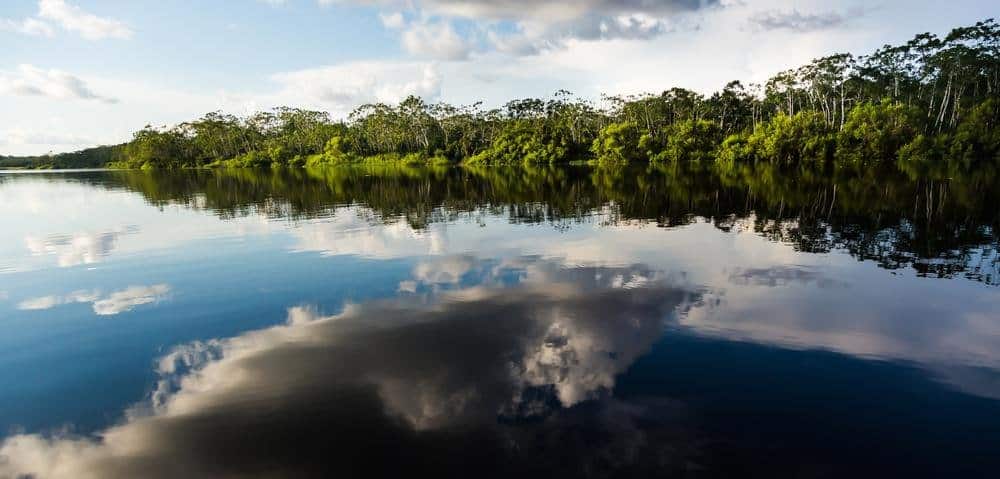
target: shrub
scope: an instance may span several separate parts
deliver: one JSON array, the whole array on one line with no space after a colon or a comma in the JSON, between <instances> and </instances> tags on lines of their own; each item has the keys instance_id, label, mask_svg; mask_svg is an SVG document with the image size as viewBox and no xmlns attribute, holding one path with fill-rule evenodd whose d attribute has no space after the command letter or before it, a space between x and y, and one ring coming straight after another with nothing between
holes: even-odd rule
<instances>
[{"instance_id":1,"label":"shrub","mask_svg":"<svg viewBox=\"0 0 1000 479\"><path fill-rule=\"evenodd\" d=\"M662 150L650 155L650 160L655 162L670 161L676 162L681 161L708 161L714 159L721 133L717 123L705 120L686 120L674 124L667 129L665 146Z\"/></svg>"},{"instance_id":2,"label":"shrub","mask_svg":"<svg viewBox=\"0 0 1000 479\"><path fill-rule=\"evenodd\" d=\"M848 113L847 119L838 137L837 152L838 161L845 161L854 163L879 162L896 158L901 148L914 140L919 131L920 115L917 109L886 100L880 103L863 103L856 106Z\"/></svg>"},{"instance_id":3,"label":"shrub","mask_svg":"<svg viewBox=\"0 0 1000 479\"><path fill-rule=\"evenodd\" d=\"M640 133L636 124L631 122L624 122L620 123L612 123L601 129L591 146L591 150L598 164L607 164L626 163L643 159L645 156L640 148Z\"/></svg>"},{"instance_id":4,"label":"shrub","mask_svg":"<svg viewBox=\"0 0 1000 479\"><path fill-rule=\"evenodd\" d=\"M791 116L779 114L770 121L762 124L747 138L747 147L755 159L769 161L781 164L796 164L809 161L825 161L831 157L835 143L835 136L832 128L820 112L801 112Z\"/></svg>"}]
</instances>

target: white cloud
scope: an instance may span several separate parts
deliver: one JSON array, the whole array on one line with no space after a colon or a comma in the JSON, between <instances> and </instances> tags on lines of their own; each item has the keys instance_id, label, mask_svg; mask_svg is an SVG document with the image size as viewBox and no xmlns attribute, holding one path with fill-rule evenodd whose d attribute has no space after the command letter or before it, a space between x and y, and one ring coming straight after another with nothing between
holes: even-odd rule
<instances>
[{"instance_id":1,"label":"white cloud","mask_svg":"<svg viewBox=\"0 0 1000 479\"><path fill-rule=\"evenodd\" d=\"M102 297L100 291L77 290L64 296L52 295L26 299L17 304L17 308L21 310L46 310L57 306L76 303L91 303L96 315L114 315L129 311L140 305L152 303L160 300L171 290L167 284L158 284L150 286L132 286L120 291L111 292L107 297Z\"/></svg>"},{"instance_id":2,"label":"white cloud","mask_svg":"<svg viewBox=\"0 0 1000 479\"><path fill-rule=\"evenodd\" d=\"M484 0L468 1L446 0L427 0L419 2L388 0L328 0L324 3L350 3L375 6L393 10L391 14L379 14L386 28L401 29L405 20L398 9L407 9L422 19L404 32L401 39L404 49L413 54L445 59L465 59L477 37L484 37L489 41L487 46L511 54L534 54L549 48L560 48L565 41L572 39L652 38L671 30L674 18L721 4L718 0L584 0L572 2L561 0ZM457 33L453 26L456 21L474 22L464 35Z\"/></svg>"},{"instance_id":3,"label":"white cloud","mask_svg":"<svg viewBox=\"0 0 1000 479\"><path fill-rule=\"evenodd\" d=\"M49 309L57 305L62 304L60 297L50 295L42 297L30 298L19 303L17 307L21 310L42 310Z\"/></svg>"},{"instance_id":4,"label":"white cloud","mask_svg":"<svg viewBox=\"0 0 1000 479\"><path fill-rule=\"evenodd\" d=\"M41 36L50 37L54 35L54 30L52 26L47 23L34 18L28 18L20 21L7 19L0 19L0 31L9 31L32 36Z\"/></svg>"},{"instance_id":5,"label":"white cloud","mask_svg":"<svg viewBox=\"0 0 1000 479\"><path fill-rule=\"evenodd\" d=\"M152 303L158 301L169 292L170 288L165 284L160 284L149 286L131 286L124 290L111 293L108 297L98 300L93 303L94 312L98 315L115 315L124 312L130 311L140 305Z\"/></svg>"},{"instance_id":6,"label":"white cloud","mask_svg":"<svg viewBox=\"0 0 1000 479\"><path fill-rule=\"evenodd\" d=\"M117 99L99 94L93 91L84 80L71 74L55 69L44 69L28 64L21 64L13 71L0 71L0 94L24 96L38 96L63 100L94 100L106 103L117 103Z\"/></svg>"},{"instance_id":7,"label":"white cloud","mask_svg":"<svg viewBox=\"0 0 1000 479\"><path fill-rule=\"evenodd\" d=\"M38 17L57 23L65 30L80 34L84 39L95 40L106 38L131 38L133 31L127 25L117 20L104 18L88 13L76 6L69 4L64 0L40 0Z\"/></svg>"},{"instance_id":8,"label":"white cloud","mask_svg":"<svg viewBox=\"0 0 1000 479\"><path fill-rule=\"evenodd\" d=\"M18 303L17 308L20 310L46 310L60 305L76 303L87 303L94 302L101 294L97 291L90 291L81 290L73 292L66 296L51 295L47 296L27 299Z\"/></svg>"},{"instance_id":9,"label":"white cloud","mask_svg":"<svg viewBox=\"0 0 1000 479\"><path fill-rule=\"evenodd\" d=\"M445 60L463 60L468 58L471 49L468 41L458 34L448 22L415 22L403 31L401 40L404 48L407 52L417 56Z\"/></svg>"}]
</instances>

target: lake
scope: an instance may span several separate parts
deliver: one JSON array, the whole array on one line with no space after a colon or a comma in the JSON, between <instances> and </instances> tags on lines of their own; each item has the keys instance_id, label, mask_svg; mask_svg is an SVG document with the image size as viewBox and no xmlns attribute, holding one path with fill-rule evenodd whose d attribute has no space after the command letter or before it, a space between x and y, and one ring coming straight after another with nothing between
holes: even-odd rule
<instances>
[{"instance_id":1,"label":"lake","mask_svg":"<svg viewBox=\"0 0 1000 479\"><path fill-rule=\"evenodd\" d=\"M990 477L1000 468L1000 183L993 178L931 178L869 171L812 174L774 169L718 172L661 168L438 169L371 166L321 170L90 171L0 174L0 478L29 472L41 477L371 477L421 473L473 477L559 476L808 477L881 476Z\"/></svg>"}]
</instances>

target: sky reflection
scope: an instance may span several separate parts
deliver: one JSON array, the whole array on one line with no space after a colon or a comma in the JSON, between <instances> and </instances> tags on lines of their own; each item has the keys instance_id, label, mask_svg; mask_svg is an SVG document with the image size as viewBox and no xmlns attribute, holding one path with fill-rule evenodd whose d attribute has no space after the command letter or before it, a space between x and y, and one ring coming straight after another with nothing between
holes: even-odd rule
<instances>
[{"instance_id":1,"label":"sky reflection","mask_svg":"<svg viewBox=\"0 0 1000 479\"><path fill-rule=\"evenodd\" d=\"M904 461L918 473L932 476L940 465L960 463L973 473L997 462L982 451L1000 437L1000 291L991 279L921 274L923 262L955 267L947 258L911 260L913 271L895 269L847 249L806 247L791 220L772 221L763 213L674 214L670 222L644 210L629 217L612 201L590 208L543 201L499 202L446 197L422 205L389 180L377 185L390 204L322 197L312 204L251 175L254 204L218 205L251 187L207 191L187 177L130 177L124 187L112 173L84 176L9 176L0 181L0 201L10 212L0 229L0 398L0 478L25 472L41 477L105 477L394 475L412 471L503 476L546 473L558 476L703 472L707 475L745 472L749 463L771 472L833 474L861 465L888 472ZM904 241L891 254L924 254ZM987 244L971 263L991 261ZM824 450L826 439L853 445ZM757 464L758 457L779 457L773 464ZM861 227L840 225L845 236Z\"/></svg>"},{"instance_id":2,"label":"sky reflection","mask_svg":"<svg viewBox=\"0 0 1000 479\"><path fill-rule=\"evenodd\" d=\"M255 474L286 477L335 472L360 458L383 460L384 472L463 467L455 455L466 440L481 444L510 463L508 470L534 467L524 440L529 434L576 435L559 421L526 422L593 399L602 402L591 425L608 438L579 451L596 459L616 455L621 467L652 453L643 441L622 432L642 436L633 421L647 412L641 407L610 401L616 378L656 341L666 324L685 312L697 295L641 267L565 269L540 259L523 258L493 271L517 267L526 273L522 285L509 288L477 286L444 293L427 302L415 298L378 301L349 306L341 313L327 317L308 307L291 308L285 324L218 341L198 342L178 347L160 361L161 378L147 408L135 407L124 423L99 433L99 440L25 435L10 437L0 449L0 472L48 477L162 477ZM301 446L322 437L330 438L323 449ZM625 419L623 423L607 421L604 414ZM422 272L449 262L433 264L416 268ZM576 464L581 471L603 464Z\"/></svg>"}]
</instances>

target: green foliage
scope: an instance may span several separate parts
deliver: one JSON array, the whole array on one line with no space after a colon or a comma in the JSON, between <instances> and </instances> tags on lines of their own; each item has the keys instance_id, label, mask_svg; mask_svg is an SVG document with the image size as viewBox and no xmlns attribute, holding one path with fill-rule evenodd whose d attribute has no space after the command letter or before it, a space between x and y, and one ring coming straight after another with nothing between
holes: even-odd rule
<instances>
[{"instance_id":1,"label":"green foliage","mask_svg":"<svg viewBox=\"0 0 1000 479\"><path fill-rule=\"evenodd\" d=\"M640 134L638 126L633 122L624 122L620 123L612 123L601 129L597 137L593 142L590 151L594 154L597 163L606 165L626 163L640 160L645 156L640 148Z\"/></svg>"},{"instance_id":2,"label":"green foliage","mask_svg":"<svg viewBox=\"0 0 1000 479\"><path fill-rule=\"evenodd\" d=\"M529 121L516 121L500 132L490 145L483 151L474 155L467 160L468 163L497 164L509 165L514 164L534 165L539 164L550 164L566 160L568 149L558 138L551 138Z\"/></svg>"},{"instance_id":3,"label":"green foliage","mask_svg":"<svg viewBox=\"0 0 1000 479\"><path fill-rule=\"evenodd\" d=\"M654 162L662 162L666 161L675 162L710 161L715 159L715 152L718 147L721 131L718 125L714 122L703 120L685 120L674 124L667 130L665 146L660 152L650 154L650 160Z\"/></svg>"},{"instance_id":4,"label":"green foliage","mask_svg":"<svg viewBox=\"0 0 1000 479\"><path fill-rule=\"evenodd\" d=\"M730 145L722 147L727 157L772 162L780 164L796 164L804 162L820 162L828 160L832 154L836 139L833 128L828 124L822 114L815 112L801 112L791 116L779 114L769 121L762 124L741 143L731 140Z\"/></svg>"},{"instance_id":5,"label":"green foliage","mask_svg":"<svg viewBox=\"0 0 1000 479\"><path fill-rule=\"evenodd\" d=\"M963 118L958 125L950 146L949 155L952 160L959 161L967 168L984 161L1000 159L1000 102L991 97L985 102L972 108Z\"/></svg>"},{"instance_id":6,"label":"green foliage","mask_svg":"<svg viewBox=\"0 0 1000 479\"><path fill-rule=\"evenodd\" d=\"M223 160L211 166L218 166L240 168L261 168L270 167L273 162L272 158L267 152L257 151L252 151L228 160Z\"/></svg>"},{"instance_id":7,"label":"green foliage","mask_svg":"<svg viewBox=\"0 0 1000 479\"><path fill-rule=\"evenodd\" d=\"M730 168L740 161L751 159L753 155L753 151L749 143L748 136L743 134L733 134L726 137L719 148L716 159L717 163Z\"/></svg>"},{"instance_id":8,"label":"green foliage","mask_svg":"<svg viewBox=\"0 0 1000 479\"><path fill-rule=\"evenodd\" d=\"M849 113L845 124L838 137L837 156L839 160L856 163L879 162L894 159L902 147L914 139L920 130L920 112L914 107L907 106L901 103L886 100L879 103L863 103L853 108Z\"/></svg>"},{"instance_id":9,"label":"green foliage","mask_svg":"<svg viewBox=\"0 0 1000 479\"><path fill-rule=\"evenodd\" d=\"M329 139L326 143L321 154L310 155L305 161L305 165L311 167L342 164L352 163L357 161L358 157L351 152L351 141L347 138L337 135Z\"/></svg>"},{"instance_id":10,"label":"green foliage","mask_svg":"<svg viewBox=\"0 0 1000 479\"><path fill-rule=\"evenodd\" d=\"M161 131L148 126L134 134L133 140L127 144L124 150L123 159L118 165L128 168L140 168L144 169L200 166L198 155L194 155L195 145L189 138L179 131L175 130Z\"/></svg>"},{"instance_id":11,"label":"green foliage","mask_svg":"<svg viewBox=\"0 0 1000 479\"><path fill-rule=\"evenodd\" d=\"M69 169L100 168L119 159L122 153L123 145L116 145L112 146L99 146L74 152L36 156L25 156L19 157L9 156L0 156L0 169L16 168L29 169Z\"/></svg>"},{"instance_id":12,"label":"green foliage","mask_svg":"<svg viewBox=\"0 0 1000 479\"><path fill-rule=\"evenodd\" d=\"M933 174L937 166L942 163L942 151L945 138L941 136L936 137L919 134L913 140L902 147L898 151L896 163L900 170L909 174L913 177L929 176Z\"/></svg>"}]
</instances>

